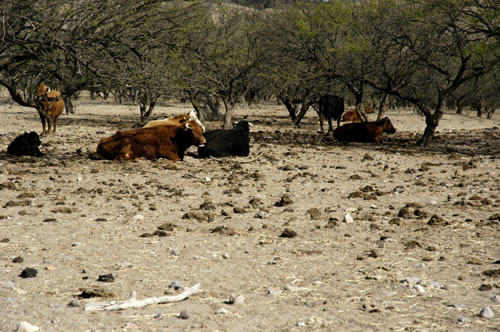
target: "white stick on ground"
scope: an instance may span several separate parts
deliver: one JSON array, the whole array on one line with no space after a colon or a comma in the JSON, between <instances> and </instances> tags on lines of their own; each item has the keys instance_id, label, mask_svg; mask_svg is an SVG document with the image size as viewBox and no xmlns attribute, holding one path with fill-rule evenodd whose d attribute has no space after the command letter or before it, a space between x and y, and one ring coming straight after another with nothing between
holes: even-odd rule
<instances>
[{"instance_id":1,"label":"white stick on ground","mask_svg":"<svg viewBox=\"0 0 500 332\"><path fill-rule=\"evenodd\" d=\"M130 308L138 308L150 305L157 304L176 302L181 301L198 292L200 286L200 282L192 287L180 294L172 296L166 296L146 298L141 300L136 300L136 292L133 292L131 298L127 300L121 301L115 301L99 302L89 303L85 305L84 310L87 311L99 311L104 310L108 311L115 310L120 310Z\"/></svg>"}]
</instances>

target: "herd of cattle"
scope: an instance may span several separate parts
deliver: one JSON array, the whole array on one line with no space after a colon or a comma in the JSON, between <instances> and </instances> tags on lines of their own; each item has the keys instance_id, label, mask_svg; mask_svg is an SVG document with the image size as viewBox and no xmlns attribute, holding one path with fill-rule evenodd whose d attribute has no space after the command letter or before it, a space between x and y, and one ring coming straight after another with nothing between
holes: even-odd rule
<instances>
[{"instance_id":1,"label":"herd of cattle","mask_svg":"<svg viewBox=\"0 0 500 332\"><path fill-rule=\"evenodd\" d=\"M186 150L191 146L198 146L198 157L202 158L213 157L248 156L250 152L250 123L246 121L238 122L233 129L219 129L207 131L194 110L188 113L149 122L143 128L117 132L110 137L103 139L98 143L96 151L98 156L103 159L122 161L133 161L143 158L153 160L164 158L174 161L183 160ZM396 130L387 117L379 121L369 122L361 122L356 110L350 110L344 114L344 101L342 97L332 96L324 96L319 101L320 131L323 131L323 120L327 119L329 126L328 133L333 132L334 138L340 141L381 143L382 133L394 134ZM64 104L59 91L52 91L42 84L38 90L36 101L43 128L42 135L51 133L51 124L53 128L52 134L55 133L57 119L64 109ZM7 152L13 155L27 155L38 156L42 155L38 147L42 144L39 137L34 131L16 137L8 147ZM333 130L332 119L337 120L337 128ZM340 125L341 119L352 123ZM48 125L48 131L44 130L46 121Z\"/></svg>"}]
</instances>

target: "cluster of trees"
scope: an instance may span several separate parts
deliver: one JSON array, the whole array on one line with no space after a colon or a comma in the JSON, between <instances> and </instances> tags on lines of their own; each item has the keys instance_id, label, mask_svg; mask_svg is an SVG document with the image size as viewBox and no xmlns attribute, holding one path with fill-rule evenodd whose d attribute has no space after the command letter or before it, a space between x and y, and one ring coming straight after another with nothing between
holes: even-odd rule
<instances>
[{"instance_id":1,"label":"cluster of trees","mask_svg":"<svg viewBox=\"0 0 500 332\"><path fill-rule=\"evenodd\" d=\"M72 110L71 100L82 90L124 98L133 98L139 105L141 119L149 116L159 98L183 98L191 102L202 118L224 117L224 127L230 127L233 112L243 100L251 102L276 98L286 106L292 120L298 125L309 108L325 93L338 94L350 98L363 116L363 104L369 100L378 100L381 116L390 99L416 107L425 116L426 128L419 142L423 145L429 144L448 103L460 111L466 106L494 109L498 100L500 45L500 17L496 0L383 0L277 1L239 1L242 5L211 1L109 0L23 0L4 0L0 14L0 84L7 88L13 100L23 106L36 107L32 97L37 85L42 81L64 93L67 109Z\"/></svg>"}]
</instances>

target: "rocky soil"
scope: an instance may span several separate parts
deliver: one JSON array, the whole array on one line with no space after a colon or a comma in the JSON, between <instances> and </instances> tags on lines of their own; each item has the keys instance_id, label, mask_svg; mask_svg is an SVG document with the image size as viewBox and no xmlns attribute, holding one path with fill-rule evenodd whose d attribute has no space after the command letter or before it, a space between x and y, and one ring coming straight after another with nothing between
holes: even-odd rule
<instances>
[{"instance_id":1,"label":"rocky soil","mask_svg":"<svg viewBox=\"0 0 500 332\"><path fill-rule=\"evenodd\" d=\"M75 115L61 115L57 136L41 138L43 157L13 157L6 154L7 145L23 131L42 131L36 111L6 104L0 105L0 331L14 331L22 320L47 331L500 331L500 121L464 115L445 114L435 141L428 149L414 147L424 128L424 119L408 111L390 111L388 115L399 132L383 138L383 144L340 143L319 133L317 116L311 111L300 128L292 127L283 106L265 105L245 108L235 116L252 122L251 155L245 158L196 159L196 148L180 163L166 160L119 163L95 159L97 141L119 130L137 127L137 107L81 102ZM87 303L126 299L135 291L138 299L178 294L200 282L201 290L184 301L113 311L85 311ZM158 107L153 116L162 117L189 111L189 105L174 104ZM205 122L207 128L216 128L219 123Z\"/></svg>"}]
</instances>

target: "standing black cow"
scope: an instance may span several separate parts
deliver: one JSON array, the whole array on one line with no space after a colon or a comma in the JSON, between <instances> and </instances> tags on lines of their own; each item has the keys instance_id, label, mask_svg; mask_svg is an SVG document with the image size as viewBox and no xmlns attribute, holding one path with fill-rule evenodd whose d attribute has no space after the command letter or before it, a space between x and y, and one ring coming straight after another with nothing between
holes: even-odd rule
<instances>
[{"instance_id":1,"label":"standing black cow","mask_svg":"<svg viewBox=\"0 0 500 332\"><path fill-rule=\"evenodd\" d=\"M325 95L320 98L318 103L319 108L320 128L319 132L323 132L323 124L324 118L326 118L329 126L328 133L333 132L332 119L337 120L337 127L339 127L341 118L344 111L344 98L339 96L331 95Z\"/></svg>"},{"instance_id":2,"label":"standing black cow","mask_svg":"<svg viewBox=\"0 0 500 332\"><path fill-rule=\"evenodd\" d=\"M38 134L34 131L29 133L25 132L25 133L16 137L9 145L7 149L8 154L19 156L23 155L38 156L42 156L43 154L38 148L41 144L41 142Z\"/></svg>"},{"instance_id":3,"label":"standing black cow","mask_svg":"<svg viewBox=\"0 0 500 332\"><path fill-rule=\"evenodd\" d=\"M244 156L248 156L250 152L249 141L250 143L249 130L250 124L246 121L241 121L232 129L225 130L223 129L219 129L205 132L204 135L207 141L204 146L200 146L198 149L198 156L203 158L212 157Z\"/></svg>"}]
</instances>

